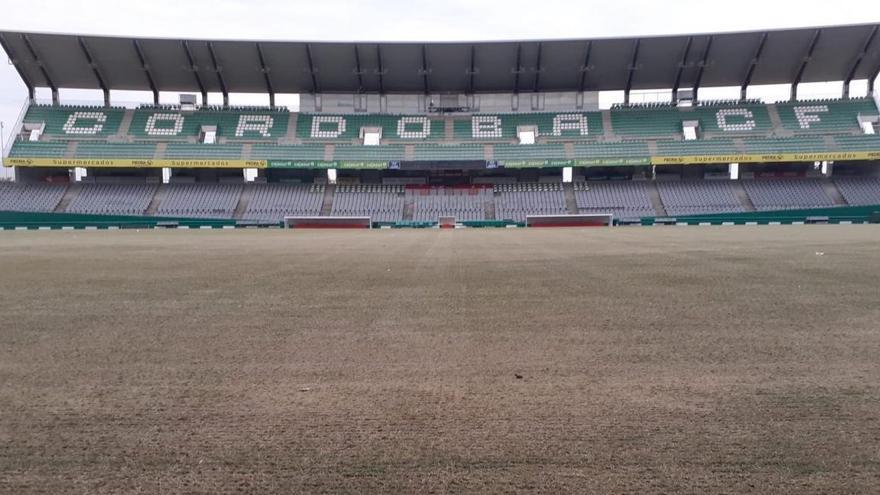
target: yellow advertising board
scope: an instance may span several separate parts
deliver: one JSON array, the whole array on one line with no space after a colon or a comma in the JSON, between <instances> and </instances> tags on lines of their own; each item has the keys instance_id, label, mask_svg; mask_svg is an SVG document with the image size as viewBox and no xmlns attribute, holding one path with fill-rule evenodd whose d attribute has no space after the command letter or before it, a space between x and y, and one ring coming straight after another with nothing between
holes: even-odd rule
<instances>
[{"instance_id":1,"label":"yellow advertising board","mask_svg":"<svg viewBox=\"0 0 880 495\"><path fill-rule=\"evenodd\" d=\"M880 160L880 151L871 151L869 152L838 152L804 153L754 154L710 155L676 156L652 156L651 165L678 165L720 163L760 163L793 162L838 161L871 160Z\"/></svg>"},{"instance_id":2,"label":"yellow advertising board","mask_svg":"<svg viewBox=\"0 0 880 495\"><path fill-rule=\"evenodd\" d=\"M227 168L232 169L255 168L267 168L267 160L244 160L180 159L92 159L67 158L5 158L4 165L8 167L26 167L67 168L79 167L88 168Z\"/></svg>"}]
</instances>

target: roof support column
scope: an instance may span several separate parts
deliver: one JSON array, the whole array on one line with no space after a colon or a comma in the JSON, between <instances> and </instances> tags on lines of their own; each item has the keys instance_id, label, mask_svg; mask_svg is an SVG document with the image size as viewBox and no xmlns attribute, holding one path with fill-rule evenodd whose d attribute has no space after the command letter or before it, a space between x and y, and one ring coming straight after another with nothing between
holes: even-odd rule
<instances>
[{"instance_id":1,"label":"roof support column","mask_svg":"<svg viewBox=\"0 0 880 495\"><path fill-rule=\"evenodd\" d=\"M208 48L212 63L213 69L217 76L223 97L223 108L229 108L229 94L224 80L222 74L222 67L218 64L216 55L213 44L212 42L208 42Z\"/></svg>"},{"instance_id":2,"label":"roof support column","mask_svg":"<svg viewBox=\"0 0 880 495\"><path fill-rule=\"evenodd\" d=\"M0 34L0 46L8 55L10 59L10 63L13 65L27 88L28 93L29 103L34 103L35 99L35 87L19 65L19 61L18 58L11 50L4 35Z\"/></svg>"},{"instance_id":3,"label":"roof support column","mask_svg":"<svg viewBox=\"0 0 880 495\"><path fill-rule=\"evenodd\" d=\"M677 71L677 73L672 90L672 101L677 104L679 100L678 98L678 94L684 69L685 69L693 42L693 38L692 36L687 39Z\"/></svg>"},{"instance_id":4,"label":"roof support column","mask_svg":"<svg viewBox=\"0 0 880 495\"><path fill-rule=\"evenodd\" d=\"M146 76L148 83L153 94L153 99L154 105L159 105L159 93L149 65L138 40L132 40L134 48L139 59L142 68Z\"/></svg>"},{"instance_id":5,"label":"roof support column","mask_svg":"<svg viewBox=\"0 0 880 495\"><path fill-rule=\"evenodd\" d=\"M694 102L698 101L698 95L705 69L708 64L708 60L714 38L710 35L707 40L707 43L699 63L699 67L693 90L693 96Z\"/></svg>"},{"instance_id":6,"label":"roof support column","mask_svg":"<svg viewBox=\"0 0 880 495\"><path fill-rule=\"evenodd\" d=\"M275 109L275 94L269 73L271 69L266 66L264 54L260 43L256 43L256 47L261 68L269 97L270 105L270 109Z\"/></svg>"},{"instance_id":7,"label":"roof support column","mask_svg":"<svg viewBox=\"0 0 880 495\"><path fill-rule=\"evenodd\" d=\"M51 91L53 105L59 105L60 101L58 88L53 81L42 60L36 51L28 36L22 33L21 38L25 44L31 56L38 66Z\"/></svg>"},{"instance_id":8,"label":"roof support column","mask_svg":"<svg viewBox=\"0 0 880 495\"><path fill-rule=\"evenodd\" d=\"M842 97L846 99L850 97L850 85L865 56L866 56L871 45L877 36L878 30L880 27L874 26L872 30L871 30L862 46L862 48L852 66L848 72L844 84Z\"/></svg>"},{"instance_id":9,"label":"roof support column","mask_svg":"<svg viewBox=\"0 0 880 495\"><path fill-rule=\"evenodd\" d=\"M202 96L202 104L207 105L208 98L207 91L204 85L198 72L198 66L194 62L191 51L187 42L182 40L181 45L183 48L196 82Z\"/></svg>"},{"instance_id":10,"label":"roof support column","mask_svg":"<svg viewBox=\"0 0 880 495\"><path fill-rule=\"evenodd\" d=\"M811 59L816 45L821 35L821 29L817 29L814 34L809 45L805 55L804 56L791 86L790 101L796 101L798 87L802 79L807 66Z\"/></svg>"},{"instance_id":11,"label":"roof support column","mask_svg":"<svg viewBox=\"0 0 880 495\"><path fill-rule=\"evenodd\" d=\"M741 85L740 92L740 100L747 100L747 91L752 79L755 70L759 62L767 40L768 35L765 31L762 36L754 55L749 65L749 67Z\"/></svg>"},{"instance_id":12,"label":"roof support column","mask_svg":"<svg viewBox=\"0 0 880 495\"><path fill-rule=\"evenodd\" d=\"M91 68L99 85L103 92L104 100L104 107L110 107L110 91L101 73L100 69L86 43L83 37L79 36L78 41L79 45Z\"/></svg>"},{"instance_id":13,"label":"roof support column","mask_svg":"<svg viewBox=\"0 0 880 495\"><path fill-rule=\"evenodd\" d=\"M633 45L633 51L631 61L628 70L628 74L624 94L624 104L627 105L630 103L630 96L634 75L634 71L637 70L638 57L640 45L640 39L636 39Z\"/></svg>"}]
</instances>

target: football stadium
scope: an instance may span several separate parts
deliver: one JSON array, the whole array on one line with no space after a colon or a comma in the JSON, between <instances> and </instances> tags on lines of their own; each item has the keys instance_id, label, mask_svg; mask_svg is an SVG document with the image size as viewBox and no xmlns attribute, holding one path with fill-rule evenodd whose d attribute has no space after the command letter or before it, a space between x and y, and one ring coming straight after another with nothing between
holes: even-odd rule
<instances>
[{"instance_id":1,"label":"football stadium","mask_svg":"<svg viewBox=\"0 0 880 495\"><path fill-rule=\"evenodd\" d=\"M466 42L327 42L131 37L0 30L0 45L29 94L3 148L3 167L13 180L0 182L0 250L3 254L0 351L0 491L11 493L463 493L876 493L880 482L880 235L880 24L657 36ZM90 103L65 101L64 90L91 90L104 97ZM231 105L234 94L262 94L269 105ZM114 98L117 91L144 91L152 100L133 104ZM754 87L785 86L785 99L761 98ZM812 97L802 88L829 83L838 94ZM716 88L734 88L730 98L704 97ZM296 107L277 104L282 95L299 95Z\"/></svg>"}]
</instances>

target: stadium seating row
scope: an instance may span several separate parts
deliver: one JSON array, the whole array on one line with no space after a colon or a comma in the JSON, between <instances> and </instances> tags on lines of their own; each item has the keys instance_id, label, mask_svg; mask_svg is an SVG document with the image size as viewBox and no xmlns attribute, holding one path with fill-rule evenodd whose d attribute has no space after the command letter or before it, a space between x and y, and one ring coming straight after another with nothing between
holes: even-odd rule
<instances>
[{"instance_id":1,"label":"stadium seating row","mask_svg":"<svg viewBox=\"0 0 880 495\"><path fill-rule=\"evenodd\" d=\"M843 135L833 136L819 135L778 138L747 138L741 139L719 138L689 141L675 140L658 140L653 142L656 146L653 152L649 141L591 142L574 142L569 153L564 143L526 145L506 144L421 144L412 146L412 155L408 156L404 145L363 146L346 144L327 145L319 144L285 145L253 144L246 158L257 160L279 160L396 161L407 160L426 161L493 160L538 160L667 156L695 156L716 155L880 151L880 135ZM17 141L9 154L14 158L75 158L82 159L105 158L134 159L245 159L245 147L241 144L209 144L167 143L160 145L143 141L127 144L85 141L78 142L36 141Z\"/></svg>"},{"instance_id":2,"label":"stadium seating row","mask_svg":"<svg viewBox=\"0 0 880 495\"><path fill-rule=\"evenodd\" d=\"M294 136L303 141L356 142L364 129L378 130L385 141L407 141L446 140L462 142L473 141L511 141L516 139L518 129L535 129L538 136L550 139L591 140L609 136L638 139L681 139L684 122L695 121L706 136L769 136L778 130L800 134L821 133L830 134L859 132L859 115L878 115L876 105L870 97L812 102L788 102L766 105L750 101L739 104L700 105L692 107L676 107L668 106L616 109L608 111L611 127L606 130L602 112L490 114L452 116L361 114L334 115L301 113L294 115L274 110L207 108L189 111L173 108L146 107L132 110L118 108L30 106L23 121L32 125L44 124L43 134L53 138L82 139L118 136L134 140L153 140L166 141L196 139L207 130L215 131L217 137L225 140L266 141L274 142L287 136L291 123L296 127ZM773 113L778 116L781 127L776 129Z\"/></svg>"},{"instance_id":3,"label":"stadium seating row","mask_svg":"<svg viewBox=\"0 0 880 495\"><path fill-rule=\"evenodd\" d=\"M70 187L73 194L64 211L71 213L145 215L155 201L151 215L176 217L232 218L239 208L241 219L275 221L291 215L315 216L321 214L325 196L325 186L318 184L222 184L190 183L165 185L92 183L66 184L21 184L0 182L0 211L52 212L56 210ZM738 186L756 211L762 211L836 206L827 191L828 181L817 179L762 178L750 180L610 181L575 182L573 188L577 211L581 213L611 213L626 218L657 215L650 188L655 184L662 206L669 216L746 211L746 204L737 191ZM440 216L453 216L461 220L483 220L493 206L496 219L523 221L527 215L550 215L570 213L561 183L516 183L473 188L408 188L398 185L340 185L336 187L329 214L336 216L370 216L374 221L391 222L402 221L408 204L412 206L412 219L417 221L434 220ZM848 205L880 205L880 177L841 177L832 181ZM242 195L247 188L251 195Z\"/></svg>"}]
</instances>

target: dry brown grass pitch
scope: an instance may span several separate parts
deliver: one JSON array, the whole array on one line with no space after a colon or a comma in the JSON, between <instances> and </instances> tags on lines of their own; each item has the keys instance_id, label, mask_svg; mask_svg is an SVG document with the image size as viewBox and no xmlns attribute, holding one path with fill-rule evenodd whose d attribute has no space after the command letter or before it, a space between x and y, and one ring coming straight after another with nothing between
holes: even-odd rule
<instances>
[{"instance_id":1,"label":"dry brown grass pitch","mask_svg":"<svg viewBox=\"0 0 880 495\"><path fill-rule=\"evenodd\" d=\"M0 232L0 493L346 492L807 493L877 493L880 485L880 229L874 226L816 226L810 227L648 228L597 230L515 230L327 232L242 231Z\"/></svg>"}]
</instances>

